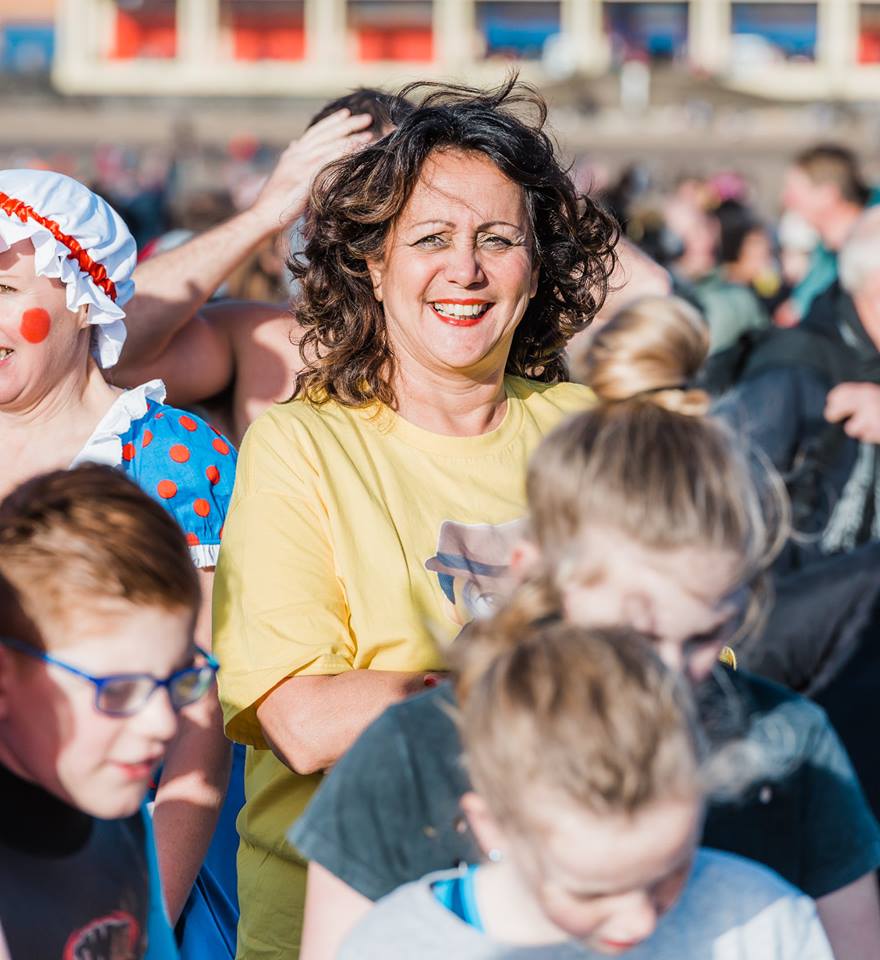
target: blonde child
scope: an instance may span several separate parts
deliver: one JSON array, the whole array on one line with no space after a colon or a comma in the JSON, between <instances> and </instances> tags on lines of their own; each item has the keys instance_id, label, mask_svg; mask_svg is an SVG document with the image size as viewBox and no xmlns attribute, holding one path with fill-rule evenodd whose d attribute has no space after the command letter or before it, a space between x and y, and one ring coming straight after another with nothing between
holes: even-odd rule
<instances>
[{"instance_id":1,"label":"blonde child","mask_svg":"<svg viewBox=\"0 0 880 960\"><path fill-rule=\"evenodd\" d=\"M56 960L61 957L171 958L177 956L162 901L149 818L142 804L152 778L178 728L178 710L199 700L213 685L216 664L194 647L193 632L200 599L199 583L184 536L171 515L116 470L92 465L40 476L15 489L0 505L0 779L5 813L0 831L0 925L12 960Z\"/></svg>"},{"instance_id":2,"label":"blonde child","mask_svg":"<svg viewBox=\"0 0 880 960\"><path fill-rule=\"evenodd\" d=\"M525 589L502 613L473 627L458 652L459 729L474 790L463 797L462 806L487 862L465 869L437 874L402 888L382 902L355 929L340 953L340 960L456 957L465 960L511 955L527 960L611 956L676 958L825 960L832 957L811 901L764 868L728 854L697 850L702 821L702 796L697 729L685 690L640 637L626 631L590 630L544 616Z\"/></svg>"},{"instance_id":3,"label":"blonde child","mask_svg":"<svg viewBox=\"0 0 880 960\"><path fill-rule=\"evenodd\" d=\"M707 416L708 397L687 387L705 357L707 338L698 316L677 300L641 302L614 319L593 337L585 374L600 404L563 424L543 442L531 460L527 481L531 535L514 550L513 565L519 574L544 568L558 593L565 618L589 626L627 626L647 636L664 663L686 675L698 695L703 725L715 742L741 741L749 764L741 772L740 796L714 797L707 807L702 843L762 862L814 899L838 960L854 960L880 953L880 916L874 872L880 865L880 834L847 756L823 712L803 698L750 675L718 666L721 650L744 644L762 607L764 573L786 531L785 501L777 480L757 468L726 427ZM460 760L461 740L445 709L457 699L454 686L446 685L388 710L336 766L291 836L310 863L303 960L332 958L348 928L375 901L401 884L477 856L476 840L460 813L460 799L472 786Z\"/></svg>"}]
</instances>

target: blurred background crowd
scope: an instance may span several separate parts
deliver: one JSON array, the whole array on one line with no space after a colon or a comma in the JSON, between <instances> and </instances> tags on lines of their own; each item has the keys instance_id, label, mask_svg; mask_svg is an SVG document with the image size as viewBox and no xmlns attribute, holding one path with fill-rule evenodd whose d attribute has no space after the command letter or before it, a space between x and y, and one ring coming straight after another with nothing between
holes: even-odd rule
<instances>
[{"instance_id":1,"label":"blurred background crowd","mask_svg":"<svg viewBox=\"0 0 880 960\"><path fill-rule=\"evenodd\" d=\"M443 77L491 84L513 66L550 99L552 127L583 185L602 195L624 224L628 236L722 309L749 313L736 321L748 325L771 316L789 323L788 293L801 280L818 237L815 219L784 176L792 158L818 141L847 144L861 183L871 183L880 118L875 97L880 89L880 3L833 0L813 2L518 0L36 0L27 3L0 1L0 66L6 95L0 105L0 164L5 167L44 167L68 173L93 186L121 211L137 239L143 258L248 207L282 150L326 99L358 85L394 86L405 79ZM283 300L289 292L281 250L267 242L228 283L224 295ZM730 287L746 287L748 298L731 294Z\"/></svg>"}]
</instances>

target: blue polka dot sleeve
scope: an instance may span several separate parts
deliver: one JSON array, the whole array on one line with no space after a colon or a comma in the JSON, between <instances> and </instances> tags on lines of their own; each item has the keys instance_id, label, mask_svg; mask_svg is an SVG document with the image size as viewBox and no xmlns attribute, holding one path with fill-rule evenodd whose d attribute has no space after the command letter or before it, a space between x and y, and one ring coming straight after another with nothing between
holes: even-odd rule
<instances>
[{"instance_id":1,"label":"blue polka dot sleeve","mask_svg":"<svg viewBox=\"0 0 880 960\"><path fill-rule=\"evenodd\" d=\"M164 506L177 520L184 532L196 566L206 568L215 567L235 477L236 453L230 442L197 415L149 400L146 415L133 423L122 437L122 468L132 480Z\"/></svg>"}]
</instances>

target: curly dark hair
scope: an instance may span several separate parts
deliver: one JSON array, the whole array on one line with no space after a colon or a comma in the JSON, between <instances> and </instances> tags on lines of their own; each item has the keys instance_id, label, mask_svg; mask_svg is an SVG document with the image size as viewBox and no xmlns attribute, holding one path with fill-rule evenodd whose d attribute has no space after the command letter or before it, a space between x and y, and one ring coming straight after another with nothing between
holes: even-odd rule
<instances>
[{"instance_id":1,"label":"curly dark hair","mask_svg":"<svg viewBox=\"0 0 880 960\"><path fill-rule=\"evenodd\" d=\"M313 186L303 231L305 249L292 255L289 268L301 287L293 308L303 333L298 343L304 367L297 377L293 398L306 396L318 403L331 399L352 407L378 401L396 407L392 383L395 360L387 335L382 305L375 299L366 261L382 259L386 238L409 198L426 159L437 149L482 153L523 190L535 256L540 267L538 287L514 335L505 372L552 383L568 379L564 351L569 338L589 324L603 304L616 262L617 223L588 197L579 197L544 128L548 108L539 94L512 76L494 91L423 82L408 85L398 95L405 104L421 93L417 108L391 114L396 127L388 136L325 167Z\"/></svg>"}]
</instances>

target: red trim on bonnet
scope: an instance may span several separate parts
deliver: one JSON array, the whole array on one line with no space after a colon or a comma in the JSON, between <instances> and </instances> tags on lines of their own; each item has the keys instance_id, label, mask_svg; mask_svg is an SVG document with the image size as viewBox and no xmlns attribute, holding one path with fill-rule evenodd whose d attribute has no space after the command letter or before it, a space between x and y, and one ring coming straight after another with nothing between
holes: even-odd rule
<instances>
[{"instance_id":1,"label":"red trim on bonnet","mask_svg":"<svg viewBox=\"0 0 880 960\"><path fill-rule=\"evenodd\" d=\"M12 216L18 216L22 222L32 219L50 231L57 240L70 250L68 259L75 260L82 271L90 276L97 286L101 288L114 302L117 297L116 285L111 281L103 264L95 262L75 238L63 232L56 222L39 214L30 206L23 201L10 197L0 190L0 209Z\"/></svg>"}]
</instances>

